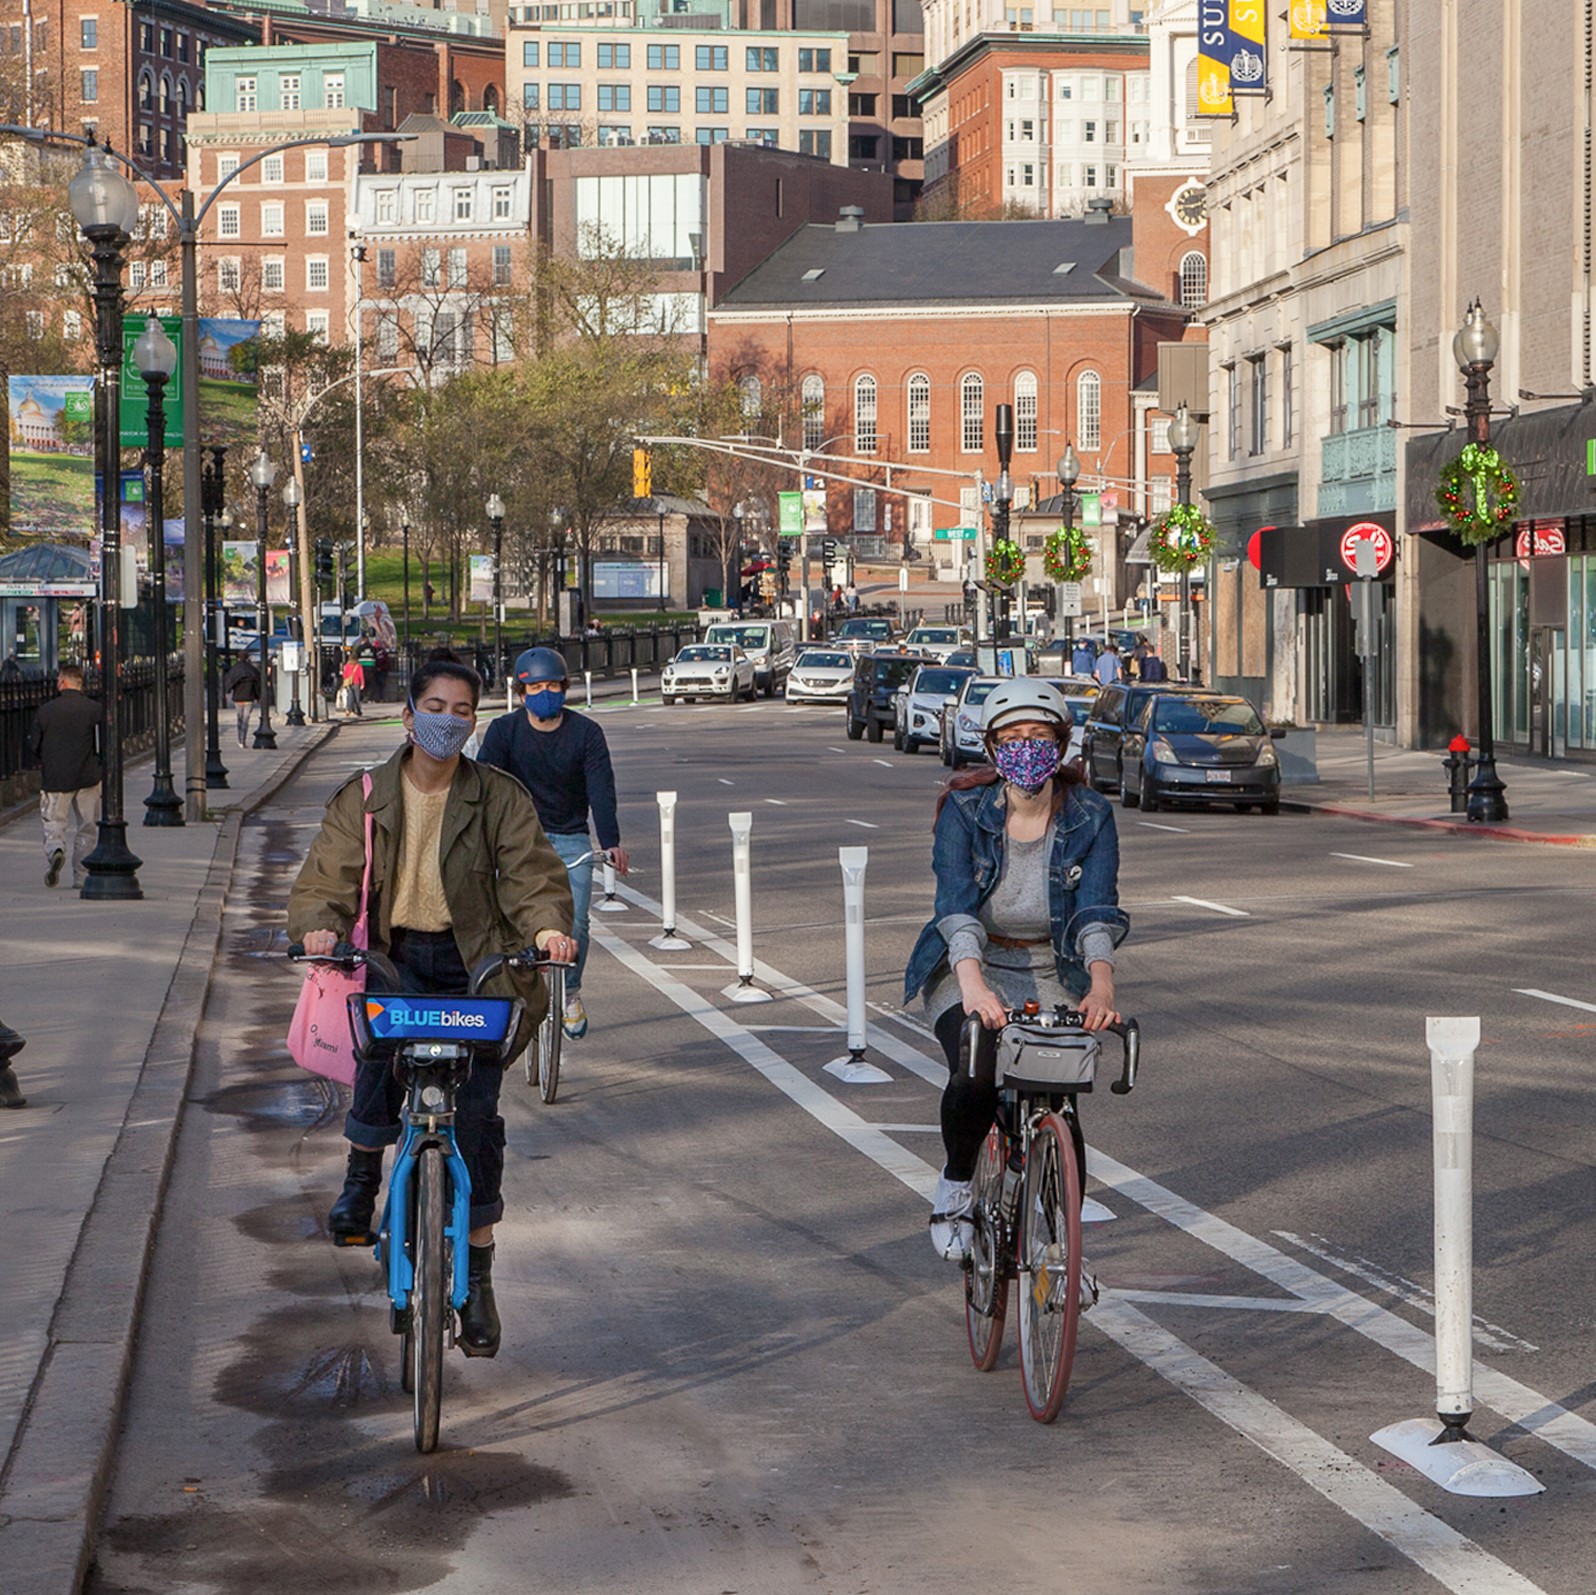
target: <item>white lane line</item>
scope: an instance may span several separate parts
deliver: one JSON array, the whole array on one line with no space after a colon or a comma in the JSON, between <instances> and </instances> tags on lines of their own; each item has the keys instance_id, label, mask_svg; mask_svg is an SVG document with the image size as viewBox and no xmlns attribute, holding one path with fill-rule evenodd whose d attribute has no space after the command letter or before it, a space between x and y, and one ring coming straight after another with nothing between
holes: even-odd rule
<instances>
[{"instance_id":1,"label":"white lane line","mask_svg":"<svg viewBox=\"0 0 1596 1595\"><path fill-rule=\"evenodd\" d=\"M717 778L719 783L728 786L734 786L735 784L732 780L725 778Z\"/></svg>"},{"instance_id":2,"label":"white lane line","mask_svg":"<svg viewBox=\"0 0 1596 1595\"><path fill-rule=\"evenodd\" d=\"M767 798L762 801L768 804L776 806L788 806L787 800L780 800L771 798Z\"/></svg>"},{"instance_id":3,"label":"white lane line","mask_svg":"<svg viewBox=\"0 0 1596 1595\"><path fill-rule=\"evenodd\" d=\"M848 818L844 822L857 827L872 829L881 828L877 824L856 819Z\"/></svg>"},{"instance_id":4,"label":"white lane line","mask_svg":"<svg viewBox=\"0 0 1596 1595\"><path fill-rule=\"evenodd\" d=\"M1323 1235L1302 1236L1288 1231L1273 1231L1276 1236L1343 1271L1351 1274L1404 1301L1432 1318L1436 1315L1435 1297L1418 1283L1390 1273L1368 1259L1339 1253ZM1473 1338L1480 1345L1498 1352L1534 1353L1540 1349L1504 1328L1476 1315L1473 1320Z\"/></svg>"},{"instance_id":5,"label":"white lane line","mask_svg":"<svg viewBox=\"0 0 1596 1595\"><path fill-rule=\"evenodd\" d=\"M828 746L828 751L841 754L842 753L846 753L848 751L845 747Z\"/></svg>"},{"instance_id":6,"label":"white lane line","mask_svg":"<svg viewBox=\"0 0 1596 1595\"><path fill-rule=\"evenodd\" d=\"M1177 895L1170 900L1210 910L1231 917L1250 917L1249 912L1212 901Z\"/></svg>"},{"instance_id":7,"label":"white lane line","mask_svg":"<svg viewBox=\"0 0 1596 1595\"><path fill-rule=\"evenodd\" d=\"M871 1001L866 1004L870 1009L916 1033L930 1040L935 1040L934 1032L927 1026L912 1018L901 1010L888 1004Z\"/></svg>"},{"instance_id":8,"label":"white lane line","mask_svg":"<svg viewBox=\"0 0 1596 1595\"><path fill-rule=\"evenodd\" d=\"M1380 1477L1207 1360L1110 1292L1087 1321L1268 1455L1285 1464L1318 1493L1458 1595L1545 1595L1539 1588L1420 1507ZM592 938L738 1055L805 1112L928 1202L938 1180L934 1166L899 1146L881 1127L865 1121L780 1057L738 1023L597 925Z\"/></svg>"},{"instance_id":9,"label":"white lane line","mask_svg":"<svg viewBox=\"0 0 1596 1595\"><path fill-rule=\"evenodd\" d=\"M1190 834L1190 829L1161 823L1138 820L1138 824L1143 827L1179 834Z\"/></svg>"},{"instance_id":10,"label":"white lane line","mask_svg":"<svg viewBox=\"0 0 1596 1595\"><path fill-rule=\"evenodd\" d=\"M919 1133L927 1133L940 1134L941 1130L940 1124L883 1123L878 1123L875 1127L883 1132L896 1134Z\"/></svg>"},{"instance_id":11,"label":"white lane line","mask_svg":"<svg viewBox=\"0 0 1596 1595\"><path fill-rule=\"evenodd\" d=\"M746 1024L742 1027L752 1033L819 1034L834 1036L846 1034L846 1027L824 1026ZM674 967L672 966L654 966L658 967Z\"/></svg>"},{"instance_id":12,"label":"white lane line","mask_svg":"<svg viewBox=\"0 0 1596 1595\"><path fill-rule=\"evenodd\" d=\"M1369 856L1332 851L1329 856L1351 861L1397 868L1413 868L1414 864Z\"/></svg>"},{"instance_id":13,"label":"white lane line","mask_svg":"<svg viewBox=\"0 0 1596 1595\"><path fill-rule=\"evenodd\" d=\"M1110 1288L1113 1300L1202 1309L1252 1310L1313 1315L1325 1312L1321 1306L1294 1298L1266 1297L1249 1297L1221 1294L1208 1294L1168 1291Z\"/></svg>"},{"instance_id":14,"label":"white lane line","mask_svg":"<svg viewBox=\"0 0 1596 1595\"><path fill-rule=\"evenodd\" d=\"M719 924L736 929L736 920L711 911L701 910L705 918L713 920Z\"/></svg>"},{"instance_id":15,"label":"white lane line","mask_svg":"<svg viewBox=\"0 0 1596 1595\"><path fill-rule=\"evenodd\" d=\"M882 758L876 758L873 762L881 766L888 768L894 768L893 762Z\"/></svg>"},{"instance_id":16,"label":"white lane line","mask_svg":"<svg viewBox=\"0 0 1596 1595\"><path fill-rule=\"evenodd\" d=\"M678 963L674 964L658 964L653 967L675 971L712 972L723 972L726 965L718 963L713 964L707 963L685 964Z\"/></svg>"},{"instance_id":17,"label":"white lane line","mask_svg":"<svg viewBox=\"0 0 1596 1595\"><path fill-rule=\"evenodd\" d=\"M1591 1003L1533 988L1513 988L1517 994L1529 996L1552 1003L1566 1006L1585 1011L1596 1012L1596 1004Z\"/></svg>"},{"instance_id":18,"label":"white lane line","mask_svg":"<svg viewBox=\"0 0 1596 1595\"><path fill-rule=\"evenodd\" d=\"M1371 1531L1456 1595L1535 1595L1539 1587L1408 1498L1403 1492L1205 1358L1122 1299L1109 1292L1086 1320L1241 1436L1290 1469L1328 1501Z\"/></svg>"}]
</instances>

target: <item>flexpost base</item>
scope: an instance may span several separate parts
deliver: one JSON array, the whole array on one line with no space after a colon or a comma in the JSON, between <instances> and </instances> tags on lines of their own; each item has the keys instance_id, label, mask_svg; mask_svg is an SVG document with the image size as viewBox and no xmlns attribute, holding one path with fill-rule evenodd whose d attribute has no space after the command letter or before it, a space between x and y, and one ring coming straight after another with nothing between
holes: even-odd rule
<instances>
[{"instance_id":1,"label":"flexpost base","mask_svg":"<svg viewBox=\"0 0 1596 1595\"><path fill-rule=\"evenodd\" d=\"M824 1071L849 1084L869 1084L890 1083L892 1077L885 1071L865 1061L862 1051L850 1051L847 1055L830 1061L823 1066Z\"/></svg>"},{"instance_id":2,"label":"flexpost base","mask_svg":"<svg viewBox=\"0 0 1596 1595\"><path fill-rule=\"evenodd\" d=\"M626 904L612 897L606 897L594 907L594 911L604 913L619 913L628 911Z\"/></svg>"},{"instance_id":3,"label":"flexpost base","mask_svg":"<svg viewBox=\"0 0 1596 1595\"><path fill-rule=\"evenodd\" d=\"M1436 1419L1411 1419L1388 1426L1371 1435L1372 1441L1407 1463L1449 1493L1479 1497L1520 1497L1542 1493L1545 1487L1528 1472L1474 1439L1449 1440L1445 1437L1451 1432Z\"/></svg>"},{"instance_id":4,"label":"flexpost base","mask_svg":"<svg viewBox=\"0 0 1596 1595\"><path fill-rule=\"evenodd\" d=\"M691 944L676 934L674 927L663 928L661 933L649 940L648 945L658 950L671 951L691 951Z\"/></svg>"},{"instance_id":5,"label":"flexpost base","mask_svg":"<svg viewBox=\"0 0 1596 1595\"><path fill-rule=\"evenodd\" d=\"M758 1003L772 1001L771 994L753 985L751 978L744 980L740 978L738 982L722 990L722 995L734 1003Z\"/></svg>"}]
</instances>

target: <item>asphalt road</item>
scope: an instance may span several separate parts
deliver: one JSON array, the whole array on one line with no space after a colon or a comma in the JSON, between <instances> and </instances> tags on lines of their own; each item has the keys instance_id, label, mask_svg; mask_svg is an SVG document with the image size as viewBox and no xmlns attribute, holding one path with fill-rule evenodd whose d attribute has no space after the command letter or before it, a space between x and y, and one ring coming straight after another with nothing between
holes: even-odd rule
<instances>
[{"instance_id":1,"label":"asphalt road","mask_svg":"<svg viewBox=\"0 0 1596 1595\"><path fill-rule=\"evenodd\" d=\"M1026 1417L1012 1342L993 1376L976 1374L965 1349L959 1273L931 1254L923 1224L937 1167L938 1048L899 1004L904 959L930 904L929 831L939 764L841 738L841 711L737 708L605 711L635 863L627 912L601 916L586 988L594 1030L570 1049L560 1101L544 1109L515 1074L505 1084L509 1150L497 1277L507 1341L497 1361L447 1363L443 1449L418 1458L370 1254L330 1249L320 1226L341 1174L340 1114L330 1092L287 1065L280 1046L296 983L277 955L286 888L332 786L394 745L392 726L346 729L249 827L160 1245L112 1502L90 1589L98 1594L289 1591L962 1592L980 1586L1101 1592L1588 1591L1596 1476L1592 1338L1596 989L1583 943L1592 887L1582 855L1317 817L1119 812L1131 939L1120 953L1119 992L1146 1032L1142 1085L1129 1099L1098 1092L1084 1106L1095 1196L1112 1216L1087 1230L1087 1254L1108 1289L1083 1326L1069 1401L1050 1429ZM1477 1433L1542 1480L1544 1495L1511 1503L1446 1495L1369 1441L1374 1429L1433 1409L1428 1014L1482 1015L1475 1163ZM820 1067L842 1049L841 845L869 847L866 947L877 1085L845 1085ZM726 1003L733 906L729 810L754 812L754 909L766 1005ZM678 792L678 904L691 952L655 952L659 788Z\"/></svg>"}]
</instances>

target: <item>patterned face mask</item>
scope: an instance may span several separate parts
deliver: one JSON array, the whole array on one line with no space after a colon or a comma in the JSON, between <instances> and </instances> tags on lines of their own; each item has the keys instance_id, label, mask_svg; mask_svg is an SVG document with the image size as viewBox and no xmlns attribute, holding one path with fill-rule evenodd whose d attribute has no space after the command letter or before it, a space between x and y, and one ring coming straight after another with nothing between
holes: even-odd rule
<instances>
[{"instance_id":1,"label":"patterned face mask","mask_svg":"<svg viewBox=\"0 0 1596 1595\"><path fill-rule=\"evenodd\" d=\"M410 736L416 747L433 759L444 762L459 754L472 735L474 728L472 721L448 712L428 712L417 709L412 711L413 719Z\"/></svg>"},{"instance_id":2,"label":"patterned face mask","mask_svg":"<svg viewBox=\"0 0 1596 1595\"><path fill-rule=\"evenodd\" d=\"M1025 738L997 744L993 751L993 764L1004 780L1029 794L1037 793L1056 772L1060 762L1061 750L1058 742L1050 738Z\"/></svg>"}]
</instances>

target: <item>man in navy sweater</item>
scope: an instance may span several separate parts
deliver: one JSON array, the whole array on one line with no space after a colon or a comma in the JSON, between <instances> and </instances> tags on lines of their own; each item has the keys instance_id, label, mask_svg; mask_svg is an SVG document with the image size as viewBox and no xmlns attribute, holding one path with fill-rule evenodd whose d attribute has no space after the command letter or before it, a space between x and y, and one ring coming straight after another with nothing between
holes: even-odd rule
<instances>
[{"instance_id":1,"label":"man in navy sweater","mask_svg":"<svg viewBox=\"0 0 1596 1595\"><path fill-rule=\"evenodd\" d=\"M477 758L518 778L530 793L549 841L570 868L578 958L567 974L563 1030L573 1040L585 1035L589 1021L580 994L588 947L593 860L573 864L593 847L589 839L589 814L601 849L611 852L618 875L628 873L628 853L621 847L614 776L605 737L596 722L565 707L570 676L563 655L550 647L535 647L520 654L514 668L523 706L490 722Z\"/></svg>"}]
</instances>

